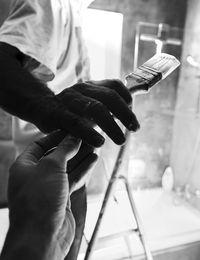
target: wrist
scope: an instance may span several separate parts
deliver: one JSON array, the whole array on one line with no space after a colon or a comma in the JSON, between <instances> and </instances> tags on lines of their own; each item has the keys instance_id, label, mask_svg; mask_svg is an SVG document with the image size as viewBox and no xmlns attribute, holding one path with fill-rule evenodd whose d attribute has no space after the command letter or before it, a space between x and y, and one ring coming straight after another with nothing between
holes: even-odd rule
<instances>
[{"instance_id":1,"label":"wrist","mask_svg":"<svg viewBox=\"0 0 200 260\"><path fill-rule=\"evenodd\" d=\"M56 118L55 113L58 109L59 105L59 103L54 93L50 93L48 94L43 96L37 99L33 99L29 104L28 106L29 113L31 116L31 123L35 124L42 132L47 133L51 132L58 129L56 121L57 121Z\"/></svg>"},{"instance_id":2,"label":"wrist","mask_svg":"<svg viewBox=\"0 0 200 260\"><path fill-rule=\"evenodd\" d=\"M7 234L1 258L3 260L7 260L22 259L20 260L29 259L29 260L36 259L48 259L50 252L55 252L55 250L58 246L56 239L53 235L47 235L40 231L35 225L31 225L30 223L20 227L11 223Z\"/></svg>"},{"instance_id":3,"label":"wrist","mask_svg":"<svg viewBox=\"0 0 200 260\"><path fill-rule=\"evenodd\" d=\"M37 237L37 234L41 234L45 237L49 238L51 241L55 235L58 231L58 228L53 221L53 220L46 215L45 211L43 212L29 208L24 205L24 208L20 210L15 208L10 208L9 221L10 219L10 227L11 231L19 231L19 230L24 233L24 234L28 232L36 235Z\"/></svg>"},{"instance_id":4,"label":"wrist","mask_svg":"<svg viewBox=\"0 0 200 260\"><path fill-rule=\"evenodd\" d=\"M31 260L44 259L44 260L49 259L57 259L56 255L60 255L59 250L59 246L56 238L53 233L51 235L43 233L36 225L30 223L26 223L22 226L18 226L11 223L9 228L4 246L1 257L1 260L10 260L19 259L23 260L27 259ZM54 255L55 257L51 257Z\"/></svg>"}]
</instances>

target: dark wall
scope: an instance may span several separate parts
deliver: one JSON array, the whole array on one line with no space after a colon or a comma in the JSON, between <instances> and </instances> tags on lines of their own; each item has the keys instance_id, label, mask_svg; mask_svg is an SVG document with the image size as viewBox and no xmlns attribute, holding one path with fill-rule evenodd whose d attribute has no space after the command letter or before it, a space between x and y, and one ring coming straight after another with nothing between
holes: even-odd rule
<instances>
[{"instance_id":1,"label":"dark wall","mask_svg":"<svg viewBox=\"0 0 200 260\"><path fill-rule=\"evenodd\" d=\"M141 123L141 129L137 134L133 134L131 140L129 150L129 163L128 167L130 176L136 186L156 186L160 184L162 174L166 166L170 164L170 156L172 136L172 128L174 116L174 109L176 101L177 85L179 70L178 70L156 87L147 95L136 96L134 104L134 109ZM161 23L166 23L173 27L184 28L187 5L187 0L128 0L96 0L90 7L112 11L121 12L124 16L123 35L121 69L121 74L122 78L133 69L135 30L138 22L146 22L158 24ZM155 43L140 43L138 64L141 64L155 53ZM179 59L181 55L181 46L166 46L163 51L174 55ZM181 37L181 29L178 37Z\"/></svg>"}]
</instances>

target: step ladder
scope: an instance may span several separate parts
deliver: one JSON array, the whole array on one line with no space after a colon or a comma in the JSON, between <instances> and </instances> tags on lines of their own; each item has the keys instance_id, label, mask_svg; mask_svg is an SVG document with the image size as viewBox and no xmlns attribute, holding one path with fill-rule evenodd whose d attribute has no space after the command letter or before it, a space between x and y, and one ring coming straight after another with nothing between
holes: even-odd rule
<instances>
[{"instance_id":1,"label":"step ladder","mask_svg":"<svg viewBox=\"0 0 200 260\"><path fill-rule=\"evenodd\" d=\"M124 183L125 187L125 191L127 192L128 198L131 208L133 215L134 220L136 223L136 228L129 231L129 233L134 232L137 234L140 240L143 247L145 256L147 260L153 260L153 258L149 247L147 241L141 220L135 204L132 192L127 177L124 176L119 174L119 170L121 165L123 161L123 159L130 136L130 134L127 130L125 133L126 139L127 141L125 145L120 147L114 167L105 193L103 201L98 218L93 231L90 241L88 241L88 244L84 259L85 260L90 260L92 259L92 255L95 248L95 246L98 240L98 237L99 231L105 211L107 207L109 199L113 196L113 190L115 185L117 181L121 181ZM118 235L124 236L124 235L123 231L122 233Z\"/></svg>"}]
</instances>

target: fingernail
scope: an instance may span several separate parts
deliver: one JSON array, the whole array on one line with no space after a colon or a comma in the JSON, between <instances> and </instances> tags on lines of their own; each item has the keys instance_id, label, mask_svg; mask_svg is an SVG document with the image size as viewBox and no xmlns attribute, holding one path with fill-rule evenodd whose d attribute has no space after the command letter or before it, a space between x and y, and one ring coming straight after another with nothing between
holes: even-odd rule
<instances>
[{"instance_id":1,"label":"fingernail","mask_svg":"<svg viewBox=\"0 0 200 260\"><path fill-rule=\"evenodd\" d=\"M97 161L98 157L98 155L94 153L92 155L91 153L91 158L92 162L93 162Z\"/></svg>"},{"instance_id":2,"label":"fingernail","mask_svg":"<svg viewBox=\"0 0 200 260\"><path fill-rule=\"evenodd\" d=\"M130 123L128 127L129 132L130 131L134 131L134 132L140 129L140 125L138 121L133 121L135 122Z\"/></svg>"},{"instance_id":3,"label":"fingernail","mask_svg":"<svg viewBox=\"0 0 200 260\"><path fill-rule=\"evenodd\" d=\"M101 137L98 137L95 141L95 147L99 147L103 145L105 141L105 139Z\"/></svg>"},{"instance_id":4,"label":"fingernail","mask_svg":"<svg viewBox=\"0 0 200 260\"><path fill-rule=\"evenodd\" d=\"M118 139L114 142L119 145L123 145L126 141L125 137L126 136L122 135L119 137L118 138Z\"/></svg>"},{"instance_id":5,"label":"fingernail","mask_svg":"<svg viewBox=\"0 0 200 260\"><path fill-rule=\"evenodd\" d=\"M69 136L66 136L66 139L71 141L74 142L78 143L82 140L79 138L75 137L71 135L67 135Z\"/></svg>"},{"instance_id":6,"label":"fingernail","mask_svg":"<svg viewBox=\"0 0 200 260\"><path fill-rule=\"evenodd\" d=\"M124 142L121 146L125 146L127 144L127 140L126 138Z\"/></svg>"}]
</instances>

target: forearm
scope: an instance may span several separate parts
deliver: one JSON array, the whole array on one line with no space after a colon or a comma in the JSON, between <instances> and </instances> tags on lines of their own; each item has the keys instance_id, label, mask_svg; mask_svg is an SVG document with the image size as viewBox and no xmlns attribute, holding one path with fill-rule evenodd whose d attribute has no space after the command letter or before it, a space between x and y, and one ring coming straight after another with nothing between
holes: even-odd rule
<instances>
[{"instance_id":1,"label":"forearm","mask_svg":"<svg viewBox=\"0 0 200 260\"><path fill-rule=\"evenodd\" d=\"M18 53L16 49L7 45L0 43L0 107L1 107L8 112L23 119L31 122L36 124L37 118L37 112L44 111L47 103L53 102L55 97L54 93L44 84L35 78L27 71L23 68L17 58Z\"/></svg>"},{"instance_id":2,"label":"forearm","mask_svg":"<svg viewBox=\"0 0 200 260\"><path fill-rule=\"evenodd\" d=\"M62 260L64 257L56 240L53 236L47 236L42 232L40 232L37 228L25 225L25 227L21 228L14 227L10 227L7 235L0 259L1 260L28 260L26 259L33 260Z\"/></svg>"}]
</instances>

